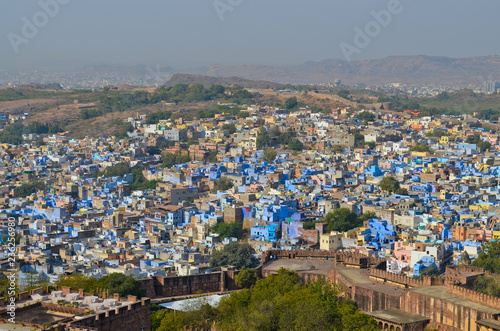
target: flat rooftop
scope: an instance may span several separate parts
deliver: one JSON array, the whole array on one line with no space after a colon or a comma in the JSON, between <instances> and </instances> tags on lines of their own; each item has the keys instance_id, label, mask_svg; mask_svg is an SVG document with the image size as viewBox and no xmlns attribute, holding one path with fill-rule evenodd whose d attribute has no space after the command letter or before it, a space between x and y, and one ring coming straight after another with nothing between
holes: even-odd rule
<instances>
[{"instance_id":1,"label":"flat rooftop","mask_svg":"<svg viewBox=\"0 0 500 331\"><path fill-rule=\"evenodd\" d=\"M320 274L325 276L328 275L329 271L334 268L334 260L315 260L311 259L309 260L287 259L279 259L277 260L273 260L267 263L262 269L266 271L277 272L281 268L289 269L289 270L297 272L299 275L304 273L313 274Z\"/></svg>"},{"instance_id":2,"label":"flat rooftop","mask_svg":"<svg viewBox=\"0 0 500 331\"><path fill-rule=\"evenodd\" d=\"M369 277L369 269L360 269L344 267L336 267L335 269L351 283L359 287L367 288L371 290L396 296L402 296L406 290L398 286L372 280Z\"/></svg>"},{"instance_id":3,"label":"flat rooftop","mask_svg":"<svg viewBox=\"0 0 500 331\"><path fill-rule=\"evenodd\" d=\"M40 329L35 329L32 327L20 326L19 324L7 323L3 323L5 324L0 324L0 331L25 331L42 330Z\"/></svg>"},{"instance_id":4,"label":"flat rooftop","mask_svg":"<svg viewBox=\"0 0 500 331\"><path fill-rule=\"evenodd\" d=\"M491 319L486 319L482 320L476 321L477 324L483 326L490 328L494 330L500 330L500 321L495 320Z\"/></svg>"},{"instance_id":5,"label":"flat rooftop","mask_svg":"<svg viewBox=\"0 0 500 331\"><path fill-rule=\"evenodd\" d=\"M413 287L410 291L424 295L434 298L440 299L448 302L457 304L472 308L478 311L490 314L500 314L500 308L493 308L465 298L452 294L447 292L446 286L424 286L420 287Z\"/></svg>"},{"instance_id":6,"label":"flat rooftop","mask_svg":"<svg viewBox=\"0 0 500 331\"><path fill-rule=\"evenodd\" d=\"M40 306L26 311L22 311L16 314L16 322L20 322L35 323L41 325L48 323L52 324L67 318L75 315L55 311L48 309L44 307Z\"/></svg>"},{"instance_id":7,"label":"flat rooftop","mask_svg":"<svg viewBox=\"0 0 500 331\"><path fill-rule=\"evenodd\" d=\"M338 266L335 265L333 260L317 260L311 259L307 260L289 259L279 259L268 262L263 268L264 271L276 272L282 267L296 272L300 275L305 274L313 274L327 276L330 270L334 269L338 272L351 283L357 286L366 288L393 295L399 296L404 294L404 289L397 286L371 280L369 277L369 269L361 269Z\"/></svg>"},{"instance_id":8,"label":"flat rooftop","mask_svg":"<svg viewBox=\"0 0 500 331\"><path fill-rule=\"evenodd\" d=\"M422 316L410 313L405 312L397 309L391 309L387 310L380 310L372 312L365 313L376 318L386 321L398 324L414 323L419 322L425 322L430 320L430 319Z\"/></svg>"}]
</instances>

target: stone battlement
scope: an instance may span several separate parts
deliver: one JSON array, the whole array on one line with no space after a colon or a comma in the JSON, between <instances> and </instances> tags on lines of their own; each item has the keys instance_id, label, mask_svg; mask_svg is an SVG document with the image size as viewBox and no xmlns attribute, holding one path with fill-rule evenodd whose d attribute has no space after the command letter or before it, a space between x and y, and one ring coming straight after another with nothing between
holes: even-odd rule
<instances>
[{"instance_id":1,"label":"stone battlement","mask_svg":"<svg viewBox=\"0 0 500 331\"><path fill-rule=\"evenodd\" d=\"M489 306L496 308L500 308L500 298L498 298L472 290L462 287L450 284L447 284L447 292L454 295L458 296Z\"/></svg>"},{"instance_id":2,"label":"stone battlement","mask_svg":"<svg viewBox=\"0 0 500 331\"><path fill-rule=\"evenodd\" d=\"M384 261L386 259L372 257L368 257L363 254L355 252L329 251L320 250L270 250L262 253L262 265L263 265L271 260L282 259L318 259L335 260L336 263L341 263L345 265L361 268L366 268Z\"/></svg>"},{"instance_id":3,"label":"stone battlement","mask_svg":"<svg viewBox=\"0 0 500 331\"><path fill-rule=\"evenodd\" d=\"M444 280L439 277L432 277L424 276L420 279L416 279L402 275L400 275L383 270L372 268L370 270L370 279L373 279L377 281L381 281L386 283L390 283L395 285L407 288L411 287L426 286L442 286Z\"/></svg>"}]
</instances>

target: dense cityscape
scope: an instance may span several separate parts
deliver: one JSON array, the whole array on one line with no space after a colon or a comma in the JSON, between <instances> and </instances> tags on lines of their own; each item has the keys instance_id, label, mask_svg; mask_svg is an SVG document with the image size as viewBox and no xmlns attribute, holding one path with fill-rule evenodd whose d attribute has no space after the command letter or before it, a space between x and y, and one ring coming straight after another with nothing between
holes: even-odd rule
<instances>
[{"instance_id":1,"label":"dense cityscape","mask_svg":"<svg viewBox=\"0 0 500 331\"><path fill-rule=\"evenodd\" d=\"M497 23L500 2L387 0L383 1L223 0L197 1L69 0L4 1L0 27L0 331L379 331L500 331L500 47Z\"/></svg>"},{"instance_id":2,"label":"dense cityscape","mask_svg":"<svg viewBox=\"0 0 500 331\"><path fill-rule=\"evenodd\" d=\"M65 326L68 330L99 325L110 313L134 302L139 302L137 317L124 316L116 325L138 317L150 328L164 330L185 326L206 328L215 323L229 329L251 322L244 317L230 323L222 317L208 322L187 312L183 321L171 322L168 311L153 308L205 294L224 295L240 288L252 288L259 277L289 277L283 271L294 272L300 284L314 279L329 280L344 287L334 290L353 300L365 317L339 319L343 329L377 328L377 323L390 323L399 328L447 325L459 329L472 329L472 324L495 325L499 309L498 260L500 225L497 214L499 130L494 111L488 121L469 115L451 116L423 116L420 109L391 110L391 102L322 108L300 101L312 92L276 91L271 104L264 104L263 91L249 93L245 88L178 84L147 95L150 104L156 102L160 109L123 118L125 131L109 136L103 133L96 137L72 138L60 126L29 121L38 112L2 115L1 176L1 204L3 256L2 268L14 269L18 294L16 321L29 325ZM404 303L438 299L444 305L453 304L472 315L466 319L434 311L430 316L424 307ZM106 114L103 103L77 100L69 104L79 109L80 117L92 120ZM215 98L222 100L211 110L193 112L179 111L190 102ZM9 240L15 227L15 264L11 264ZM171 110L162 110L170 97L179 101ZM137 92L113 92L116 100ZM356 91L339 90L338 96L356 95ZM81 319L82 313L95 315ZM66 102L60 94L58 104Z\"/></svg>"}]
</instances>

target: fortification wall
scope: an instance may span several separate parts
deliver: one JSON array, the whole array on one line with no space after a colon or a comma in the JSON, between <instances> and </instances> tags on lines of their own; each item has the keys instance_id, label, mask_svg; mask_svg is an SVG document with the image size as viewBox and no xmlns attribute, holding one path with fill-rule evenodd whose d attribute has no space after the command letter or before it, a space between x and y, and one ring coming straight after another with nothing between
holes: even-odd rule
<instances>
[{"instance_id":1,"label":"fortification wall","mask_svg":"<svg viewBox=\"0 0 500 331\"><path fill-rule=\"evenodd\" d=\"M318 250L270 250L263 253L261 264L263 265L271 260L280 259L322 259L333 260L354 267L365 268L371 265L377 264L385 260L380 258L368 257L364 254L353 252L332 251Z\"/></svg>"},{"instance_id":2,"label":"fortification wall","mask_svg":"<svg viewBox=\"0 0 500 331\"><path fill-rule=\"evenodd\" d=\"M466 285L472 287L475 280L479 277L483 275L488 276L500 276L487 271L480 267L466 266L447 266L445 274L448 283L456 285Z\"/></svg>"},{"instance_id":3,"label":"fortification wall","mask_svg":"<svg viewBox=\"0 0 500 331\"><path fill-rule=\"evenodd\" d=\"M150 319L151 309L151 304L150 299L147 298L131 304L127 306L120 307L113 310L109 310L89 317L84 319L72 322L71 326L75 328L79 327L83 328L88 327L94 328L99 331L111 331L115 330L126 331L134 331L138 330L151 331L151 323Z\"/></svg>"},{"instance_id":4,"label":"fortification wall","mask_svg":"<svg viewBox=\"0 0 500 331\"><path fill-rule=\"evenodd\" d=\"M172 277L164 277L158 276L153 278L154 280L153 287L154 285L154 292L156 296L167 297L190 295L198 293L202 293L219 292L224 291L225 277L225 272L215 272L217 273Z\"/></svg>"},{"instance_id":5,"label":"fortification wall","mask_svg":"<svg viewBox=\"0 0 500 331\"><path fill-rule=\"evenodd\" d=\"M402 275L400 275L383 270L372 268L370 271L370 279L391 284L394 285L407 288L409 287L428 286L443 286L443 279L439 277L431 277L425 276L419 279L416 279Z\"/></svg>"},{"instance_id":6,"label":"fortification wall","mask_svg":"<svg viewBox=\"0 0 500 331\"><path fill-rule=\"evenodd\" d=\"M458 296L495 308L500 309L500 298L495 297L465 288L450 284L446 284L447 292L454 295Z\"/></svg>"},{"instance_id":7,"label":"fortification wall","mask_svg":"<svg viewBox=\"0 0 500 331\"><path fill-rule=\"evenodd\" d=\"M456 296L473 301L484 306L500 309L500 299L473 291L463 287L455 286L453 282L459 273L480 274L488 274L483 269L465 266L452 268L453 274L447 274L447 277L424 277L417 279L387 272L381 264L376 267L370 269L369 276L372 280L404 288L403 291L388 291L371 284L352 284L334 268L329 271L327 278L336 283L341 285L345 296L355 301L361 310L368 312L379 310L396 309L426 317L431 320L430 326L444 330L477 330L476 320L493 319L500 320L500 316L484 312L479 308L463 300L458 300ZM273 250L263 255L262 264L274 259L333 259L340 264L347 264L351 261L361 261L367 257L360 254L354 254L339 252L315 251L289 251ZM435 291L417 291L411 289L420 287L435 287ZM383 259L373 259L368 265L384 262ZM309 273L309 279L315 279L314 270ZM425 294L433 292L433 295Z\"/></svg>"},{"instance_id":8,"label":"fortification wall","mask_svg":"<svg viewBox=\"0 0 500 331\"><path fill-rule=\"evenodd\" d=\"M402 310L429 318L435 324L450 326L459 330L476 330L477 327L475 322L480 319L495 318L495 316L480 312L466 304L462 304L459 302L451 302L447 300L441 299L407 290L402 301Z\"/></svg>"}]
</instances>

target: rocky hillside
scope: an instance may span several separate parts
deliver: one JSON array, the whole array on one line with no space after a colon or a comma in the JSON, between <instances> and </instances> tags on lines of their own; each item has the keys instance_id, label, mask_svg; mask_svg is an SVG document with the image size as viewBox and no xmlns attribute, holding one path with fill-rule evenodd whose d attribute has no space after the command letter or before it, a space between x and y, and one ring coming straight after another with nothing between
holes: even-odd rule
<instances>
[{"instance_id":1,"label":"rocky hillside","mask_svg":"<svg viewBox=\"0 0 500 331\"><path fill-rule=\"evenodd\" d=\"M218 77L208 76L189 74L183 74L179 73L173 75L171 79L164 86L171 86L182 83L183 84L200 83L206 86L217 85L230 86L234 85L238 85L243 86L249 88L264 89L275 88L279 88L283 85L267 81L257 81L235 77Z\"/></svg>"}]
</instances>

